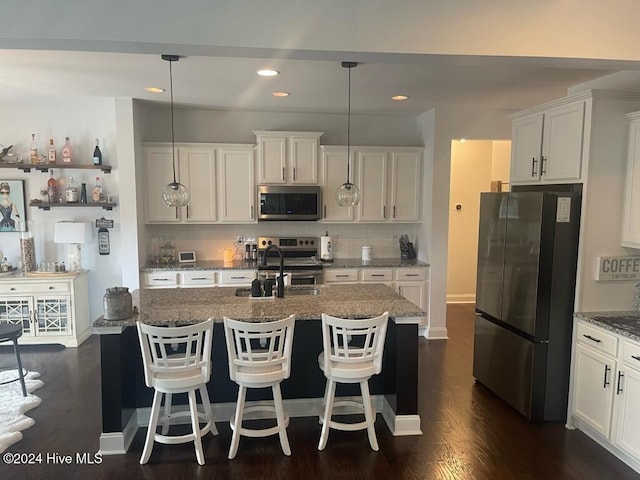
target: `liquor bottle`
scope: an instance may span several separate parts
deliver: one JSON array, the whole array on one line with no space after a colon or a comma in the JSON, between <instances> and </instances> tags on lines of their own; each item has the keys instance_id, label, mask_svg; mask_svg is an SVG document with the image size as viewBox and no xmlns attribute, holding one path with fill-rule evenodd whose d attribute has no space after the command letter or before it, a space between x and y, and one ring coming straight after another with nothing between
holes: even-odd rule
<instances>
[{"instance_id":1,"label":"liquor bottle","mask_svg":"<svg viewBox=\"0 0 640 480\"><path fill-rule=\"evenodd\" d=\"M35 136L35 133L32 133L32 140L30 144L30 160L31 164L38 164L38 151L37 144Z\"/></svg>"},{"instance_id":2,"label":"liquor bottle","mask_svg":"<svg viewBox=\"0 0 640 480\"><path fill-rule=\"evenodd\" d=\"M92 193L92 201L95 203L101 202L103 199L103 189L101 185L100 178L101 177L96 177L96 182L93 188Z\"/></svg>"},{"instance_id":3,"label":"liquor bottle","mask_svg":"<svg viewBox=\"0 0 640 480\"><path fill-rule=\"evenodd\" d=\"M65 143L62 150L63 163L71 163L71 157L72 153L70 144L69 137L65 137Z\"/></svg>"},{"instance_id":4,"label":"liquor bottle","mask_svg":"<svg viewBox=\"0 0 640 480\"><path fill-rule=\"evenodd\" d=\"M48 155L48 161L51 165L56 163L56 151L53 138L50 138L49 142Z\"/></svg>"},{"instance_id":5,"label":"liquor bottle","mask_svg":"<svg viewBox=\"0 0 640 480\"><path fill-rule=\"evenodd\" d=\"M57 187L58 187L56 179L54 177L53 168L50 171L50 177L47 183L48 203L57 203Z\"/></svg>"},{"instance_id":6,"label":"liquor bottle","mask_svg":"<svg viewBox=\"0 0 640 480\"><path fill-rule=\"evenodd\" d=\"M80 202L81 203L86 204L87 202L87 194L86 183L81 183Z\"/></svg>"},{"instance_id":7,"label":"liquor bottle","mask_svg":"<svg viewBox=\"0 0 640 480\"><path fill-rule=\"evenodd\" d=\"M93 164L96 165L101 165L102 163L102 154L99 147L99 141L97 137L96 139L96 145L94 149L93 156Z\"/></svg>"},{"instance_id":8,"label":"liquor bottle","mask_svg":"<svg viewBox=\"0 0 640 480\"><path fill-rule=\"evenodd\" d=\"M69 177L69 181L66 189L65 190L65 199L66 203L78 203L78 191L74 181L73 177Z\"/></svg>"}]
</instances>

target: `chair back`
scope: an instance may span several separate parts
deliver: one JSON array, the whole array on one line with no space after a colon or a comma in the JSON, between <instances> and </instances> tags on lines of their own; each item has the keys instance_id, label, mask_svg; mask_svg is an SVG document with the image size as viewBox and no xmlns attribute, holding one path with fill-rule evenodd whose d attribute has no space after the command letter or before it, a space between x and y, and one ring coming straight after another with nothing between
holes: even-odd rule
<instances>
[{"instance_id":1,"label":"chair back","mask_svg":"<svg viewBox=\"0 0 640 480\"><path fill-rule=\"evenodd\" d=\"M295 315L291 314L288 318L275 321L263 322L244 322L224 317L225 336L228 354L229 374L232 381L248 386L267 386L280 381L289 377L291 366L291 357L295 320Z\"/></svg>"},{"instance_id":2,"label":"chair back","mask_svg":"<svg viewBox=\"0 0 640 480\"><path fill-rule=\"evenodd\" d=\"M161 388L174 388L187 387L208 382L211 374L211 357L213 330L213 318L194 325L175 327L167 327L153 326L137 321L138 333L144 366L145 382L148 387Z\"/></svg>"},{"instance_id":3,"label":"chair back","mask_svg":"<svg viewBox=\"0 0 640 480\"><path fill-rule=\"evenodd\" d=\"M388 311L379 316L365 319L346 319L334 317L323 313L322 318L323 349L325 373L326 377L337 377L347 379L365 378L381 372L384 345L388 320Z\"/></svg>"}]
</instances>

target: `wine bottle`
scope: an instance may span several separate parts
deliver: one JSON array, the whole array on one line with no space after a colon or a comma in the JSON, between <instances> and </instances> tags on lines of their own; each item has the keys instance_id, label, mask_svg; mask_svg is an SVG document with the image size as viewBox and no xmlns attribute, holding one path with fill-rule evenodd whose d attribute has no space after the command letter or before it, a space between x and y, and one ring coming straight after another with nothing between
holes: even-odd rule
<instances>
[{"instance_id":1,"label":"wine bottle","mask_svg":"<svg viewBox=\"0 0 640 480\"><path fill-rule=\"evenodd\" d=\"M30 160L31 164L38 164L38 151L35 133L32 133L32 140L30 143Z\"/></svg>"},{"instance_id":2,"label":"wine bottle","mask_svg":"<svg viewBox=\"0 0 640 480\"><path fill-rule=\"evenodd\" d=\"M93 156L93 164L96 165L102 165L102 155L101 151L99 147L99 141L97 137L96 139L96 145L94 149Z\"/></svg>"},{"instance_id":3,"label":"wine bottle","mask_svg":"<svg viewBox=\"0 0 640 480\"><path fill-rule=\"evenodd\" d=\"M50 171L50 177L48 180L47 185L48 203L57 203L57 187L58 187L56 179L54 177L53 168Z\"/></svg>"},{"instance_id":4,"label":"wine bottle","mask_svg":"<svg viewBox=\"0 0 640 480\"><path fill-rule=\"evenodd\" d=\"M48 155L48 161L51 165L56 163L56 151L53 138L50 138L49 142Z\"/></svg>"},{"instance_id":5,"label":"wine bottle","mask_svg":"<svg viewBox=\"0 0 640 480\"><path fill-rule=\"evenodd\" d=\"M72 153L71 148L69 137L65 137L65 143L62 150L63 163L71 163L71 157Z\"/></svg>"}]
</instances>

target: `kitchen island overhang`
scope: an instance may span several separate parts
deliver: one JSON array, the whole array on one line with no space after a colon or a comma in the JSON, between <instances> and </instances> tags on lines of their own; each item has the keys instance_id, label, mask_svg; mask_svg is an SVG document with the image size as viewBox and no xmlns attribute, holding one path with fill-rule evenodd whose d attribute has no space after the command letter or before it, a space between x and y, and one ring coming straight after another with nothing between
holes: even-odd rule
<instances>
[{"instance_id":1,"label":"kitchen island overhang","mask_svg":"<svg viewBox=\"0 0 640 480\"><path fill-rule=\"evenodd\" d=\"M418 326L427 315L424 311L383 284L317 285L315 295L295 295L292 290L310 287L289 287L283 299L253 299L236 295L236 287L217 287L190 289L144 289L131 292L137 312L130 319L109 321L101 317L94 322L93 331L100 336L103 428L100 440L100 451L105 454L125 453L139 426L146 426L153 392L145 386L140 352L135 325L138 319L148 324L173 326L190 324L214 318L213 372L208 385L215 421L227 422L235 405L237 385L229 379L223 328L223 316L246 321L268 321L283 318L292 313L296 314L291 377L282 384L285 409L290 416L316 416L321 410L325 384L324 376L318 366L317 358L322 349L321 313L348 318L368 318L388 311L390 320L386 339L382 373L372 378L370 384L373 400L393 435L421 435L417 400ZM341 396L359 395L358 386L344 385L337 394ZM267 391L257 391L247 402L270 399Z\"/></svg>"}]
</instances>

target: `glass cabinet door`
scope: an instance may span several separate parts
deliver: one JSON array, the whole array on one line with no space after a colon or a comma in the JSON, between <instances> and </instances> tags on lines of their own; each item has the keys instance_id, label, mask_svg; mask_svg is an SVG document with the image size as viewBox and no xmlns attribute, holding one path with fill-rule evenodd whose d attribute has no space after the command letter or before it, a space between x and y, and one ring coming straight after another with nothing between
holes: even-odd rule
<instances>
[{"instance_id":1,"label":"glass cabinet door","mask_svg":"<svg viewBox=\"0 0 640 480\"><path fill-rule=\"evenodd\" d=\"M27 296L25 297L7 297L0 299L0 323L21 324L23 329L23 335L34 335L31 322L32 316L32 297Z\"/></svg>"},{"instance_id":2,"label":"glass cabinet door","mask_svg":"<svg viewBox=\"0 0 640 480\"><path fill-rule=\"evenodd\" d=\"M53 335L70 334L70 305L71 301L69 296L47 296L45 297L35 297L36 309L37 333L39 336L48 334Z\"/></svg>"}]
</instances>

